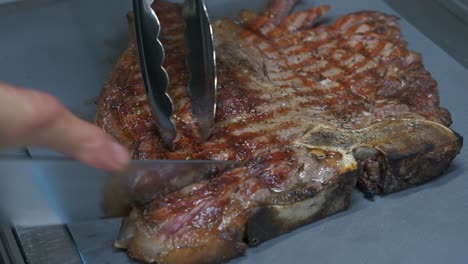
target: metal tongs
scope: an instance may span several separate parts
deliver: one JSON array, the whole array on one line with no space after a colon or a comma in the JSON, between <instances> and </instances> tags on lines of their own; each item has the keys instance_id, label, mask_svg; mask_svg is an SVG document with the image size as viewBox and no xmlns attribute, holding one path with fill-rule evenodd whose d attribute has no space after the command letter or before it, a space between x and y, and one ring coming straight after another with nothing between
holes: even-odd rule
<instances>
[{"instance_id":1,"label":"metal tongs","mask_svg":"<svg viewBox=\"0 0 468 264\"><path fill-rule=\"evenodd\" d=\"M216 105L216 83L215 54L213 42L213 33L206 7L202 0L185 0L183 11L185 23L185 44L188 49L187 64L190 74L190 79L188 87L192 102L192 112L199 123L201 135L206 139L210 136L214 120ZM142 75L153 118L156 123L162 139L170 149L174 150L174 141L177 135L175 124L172 119L173 111L173 103L167 92L169 81L169 77L162 64L165 56L164 48L159 39L161 28L159 20L152 8L149 0L133 0L138 50Z\"/></svg>"}]
</instances>

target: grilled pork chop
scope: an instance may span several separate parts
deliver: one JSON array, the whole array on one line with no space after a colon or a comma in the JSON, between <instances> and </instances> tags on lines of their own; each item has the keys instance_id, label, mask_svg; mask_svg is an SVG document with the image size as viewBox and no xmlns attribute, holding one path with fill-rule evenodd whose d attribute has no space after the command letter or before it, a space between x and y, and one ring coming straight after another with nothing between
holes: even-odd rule
<instances>
[{"instance_id":1,"label":"grilled pork chop","mask_svg":"<svg viewBox=\"0 0 468 264\"><path fill-rule=\"evenodd\" d=\"M378 12L359 12L343 16L331 24L315 25L330 7L322 6L290 14L296 0L271 0L267 9L259 14L244 10L236 20L221 20L214 24L219 79L216 123L212 137L205 143L200 136L197 123L190 112L191 104L186 87L188 76L186 67L181 5L155 0L154 8L162 24L161 40L166 49L165 67L171 78L169 93L175 102L175 119L179 136L175 141L176 150L172 153L163 145L151 117L141 78L134 39L119 61L100 98L97 123L127 146L136 159L217 159L241 161L241 165L210 179L206 179L137 207L125 221L116 246L127 249L131 257L147 262L168 263L217 263L243 254L248 244L252 246L348 207L350 195L356 183L364 191L373 194L391 193L428 180L443 173L460 150L463 139L449 128L451 121L449 111L440 107L436 82L424 68L420 56L408 50L400 32L396 17Z\"/></svg>"}]
</instances>

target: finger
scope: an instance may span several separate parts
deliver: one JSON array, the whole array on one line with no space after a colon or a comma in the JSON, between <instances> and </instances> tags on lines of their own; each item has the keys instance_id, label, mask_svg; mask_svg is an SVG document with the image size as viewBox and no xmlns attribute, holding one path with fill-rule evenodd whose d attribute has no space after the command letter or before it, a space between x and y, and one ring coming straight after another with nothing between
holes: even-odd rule
<instances>
[{"instance_id":1,"label":"finger","mask_svg":"<svg viewBox=\"0 0 468 264\"><path fill-rule=\"evenodd\" d=\"M0 110L5 110L0 113L1 135L0 146L13 146L24 145L46 147L63 153L94 167L115 171L124 169L127 165L130 158L127 151L99 128L76 117L70 112L55 98L47 94L32 90L15 88L2 85L0 89L5 89L0 96Z\"/></svg>"},{"instance_id":2,"label":"finger","mask_svg":"<svg viewBox=\"0 0 468 264\"><path fill-rule=\"evenodd\" d=\"M34 137L34 145L51 148L75 158L85 163L99 168L118 171L125 168L130 158L128 152L119 144L113 140L99 128L79 119L67 111L58 115L56 119L52 122L48 128L41 130L40 134Z\"/></svg>"}]
</instances>

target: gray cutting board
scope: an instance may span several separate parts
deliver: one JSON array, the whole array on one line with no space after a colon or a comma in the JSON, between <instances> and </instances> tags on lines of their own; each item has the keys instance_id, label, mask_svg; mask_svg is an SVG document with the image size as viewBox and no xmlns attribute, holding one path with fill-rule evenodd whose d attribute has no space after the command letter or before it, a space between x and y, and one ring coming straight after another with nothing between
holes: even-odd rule
<instances>
[{"instance_id":1,"label":"gray cutting board","mask_svg":"<svg viewBox=\"0 0 468 264\"><path fill-rule=\"evenodd\" d=\"M463 150L446 175L422 186L385 197L378 197L372 202L364 199L359 192L354 192L350 209L277 238L247 251L246 256L236 259L232 263L434 263L466 263L468 244L468 154ZM130 0L72 0L68 1L36 0L34 9L27 4L0 8L0 32L3 36L0 45L0 80L45 90L59 97L65 105L84 118L91 119L96 107L94 103L119 54L126 47L127 33L125 14L130 8ZM453 128L468 139L468 87L468 72L416 29L403 20L401 22L403 33L411 48L422 53L426 66L439 83L442 104L451 111L454 121ZM68 225L86 263L131 263L122 252L112 250L111 243L118 231L119 225L117 221L88 223ZM344 1L340 0L316 1L303 0L299 8L304 8L313 4L326 3L332 4L331 17L358 10L368 9L394 13L383 1L369 0ZM258 10L264 6L265 0L208 0L208 5L212 18L235 15L241 8L252 8ZM49 152L32 149L32 157Z\"/></svg>"}]
</instances>

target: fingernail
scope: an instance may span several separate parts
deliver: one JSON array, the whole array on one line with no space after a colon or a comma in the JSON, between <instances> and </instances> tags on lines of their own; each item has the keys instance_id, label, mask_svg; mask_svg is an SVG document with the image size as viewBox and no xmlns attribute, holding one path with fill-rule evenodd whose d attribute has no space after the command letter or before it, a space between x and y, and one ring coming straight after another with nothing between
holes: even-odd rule
<instances>
[{"instance_id":1,"label":"fingernail","mask_svg":"<svg viewBox=\"0 0 468 264\"><path fill-rule=\"evenodd\" d=\"M121 170L123 169L127 166L130 161L130 156L128 150L126 149L121 145L115 142L111 144L112 154L112 159L114 163L113 168L114 166L117 170Z\"/></svg>"}]
</instances>

